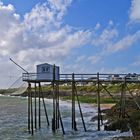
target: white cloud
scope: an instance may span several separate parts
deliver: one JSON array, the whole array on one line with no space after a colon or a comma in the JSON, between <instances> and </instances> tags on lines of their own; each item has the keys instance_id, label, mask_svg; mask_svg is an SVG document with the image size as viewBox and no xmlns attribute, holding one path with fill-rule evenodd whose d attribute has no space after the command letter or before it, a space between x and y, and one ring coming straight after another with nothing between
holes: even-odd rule
<instances>
[{"instance_id":1,"label":"white cloud","mask_svg":"<svg viewBox=\"0 0 140 140\"><path fill-rule=\"evenodd\" d=\"M1 67L5 68L7 64L1 62L7 62L9 57L13 58L28 70L33 70L33 66L38 63L42 63L44 62L62 64L66 57L71 54L73 49L78 47L82 47L84 45L89 43L91 38L91 31L89 30L75 29L68 25L62 25L63 21L63 17L66 13L67 9L71 4L72 0L60 0L56 2L55 0L50 0L46 3L42 4L38 4L28 13L24 14L23 20L15 11L14 6L9 4L10 5L5 6L1 1L0 6L0 30L1 28L0 37L0 62L3 66ZM3 70L0 74L0 78L6 73Z\"/></svg>"},{"instance_id":2,"label":"white cloud","mask_svg":"<svg viewBox=\"0 0 140 140\"><path fill-rule=\"evenodd\" d=\"M131 5L129 17L132 22L140 22L140 0L132 0L131 3Z\"/></svg>"},{"instance_id":3,"label":"white cloud","mask_svg":"<svg viewBox=\"0 0 140 140\"><path fill-rule=\"evenodd\" d=\"M123 50L127 50L128 48L133 46L134 44L140 40L140 32L139 30L136 32L132 34L126 34L125 36L119 37L119 31L115 28L113 27L113 23L114 24L112 20L111 19L108 23L107 29L106 27L100 34L97 34L95 31L94 37L92 41L92 45L98 47L98 52L94 55L96 56L91 56L87 59L93 64L97 64L97 63L102 61L104 57L109 55L113 53L120 52Z\"/></svg>"},{"instance_id":4,"label":"white cloud","mask_svg":"<svg viewBox=\"0 0 140 140\"><path fill-rule=\"evenodd\" d=\"M5 6L1 3L1 9L5 9L9 11L6 12L7 18L3 17L3 14L0 15L0 19L6 18L0 22L0 26L2 30L0 34L0 47L2 51L0 53L2 55L10 55L10 54L18 56L18 54L22 54L23 56L17 57L21 60L25 54L30 56L31 57L36 54L36 56L39 52L44 54L44 55L37 55L40 56L40 57L35 57L39 59L41 56L47 57L46 56L56 57L60 57L65 56L70 52L72 48L78 47L88 43L90 36L90 31L79 30L75 30L69 26L68 25L62 26L61 25L61 19L65 15L66 9L70 4L72 0L63 1L61 0L55 3L53 0L49 0L48 3L45 3L41 5L37 5L33 8L31 12L26 14L23 21L21 21L21 20L17 14L16 14L13 6ZM60 19L60 15L58 14L62 14ZM45 53L44 52L47 52L45 56ZM4 10L3 13L5 13L5 12ZM37 51L38 53L34 52ZM7 26L5 25L8 24Z\"/></svg>"},{"instance_id":5,"label":"white cloud","mask_svg":"<svg viewBox=\"0 0 140 140\"><path fill-rule=\"evenodd\" d=\"M88 57L88 60L93 64L97 64L101 59L101 57L99 56L92 56Z\"/></svg>"},{"instance_id":6,"label":"white cloud","mask_svg":"<svg viewBox=\"0 0 140 140\"><path fill-rule=\"evenodd\" d=\"M105 47L109 45L111 43L109 42L113 42L111 41L118 36L118 31L115 29L109 29L107 28L103 30L100 35L96 35L93 40L92 42L93 46L97 46L104 47L105 45Z\"/></svg>"},{"instance_id":7,"label":"white cloud","mask_svg":"<svg viewBox=\"0 0 140 140\"><path fill-rule=\"evenodd\" d=\"M87 43L88 43L87 37L88 38L90 36L90 32L86 31L88 32L81 31L77 31L77 32L70 34L66 34L64 38L61 42L57 42L57 43L50 46L51 47L35 48L31 48L27 50L23 50L18 53L17 52L17 58L21 61L26 60L27 57L28 59L27 58L28 63L29 63L37 61L43 61L47 60L47 62L57 62L61 60L62 61L64 57L68 57L66 56L70 54L70 53L73 48L79 47ZM79 39L80 37L80 41Z\"/></svg>"},{"instance_id":8,"label":"white cloud","mask_svg":"<svg viewBox=\"0 0 140 140\"><path fill-rule=\"evenodd\" d=\"M111 52L115 52L120 51L126 49L131 46L138 40L140 39L140 31L137 32L132 35L128 35L124 37L118 41L114 43L113 43L107 47L107 51L111 53Z\"/></svg>"},{"instance_id":9,"label":"white cloud","mask_svg":"<svg viewBox=\"0 0 140 140\"><path fill-rule=\"evenodd\" d=\"M112 26L114 24L112 20L109 20L109 25Z\"/></svg>"},{"instance_id":10,"label":"white cloud","mask_svg":"<svg viewBox=\"0 0 140 140\"><path fill-rule=\"evenodd\" d=\"M119 34L119 30L118 32L117 28L114 28L113 25L114 24L112 20L111 19L108 23L108 26L99 34L98 34L95 32L92 42L92 45L95 46L100 47L100 53L97 54L101 57L100 58L105 56L106 55L110 55L108 54L114 53L119 51L124 50L130 47L139 40L140 40L140 32L139 30L136 32L132 34L126 34L126 35L121 37L120 39Z\"/></svg>"},{"instance_id":11,"label":"white cloud","mask_svg":"<svg viewBox=\"0 0 140 140\"><path fill-rule=\"evenodd\" d=\"M133 66L137 66L135 67L140 66L140 60L135 61L132 65Z\"/></svg>"},{"instance_id":12,"label":"white cloud","mask_svg":"<svg viewBox=\"0 0 140 140\"><path fill-rule=\"evenodd\" d=\"M64 16L66 11L67 11L67 7L71 5L72 1L73 0L56 0L58 1L54 0L48 0L49 4L50 2L51 9L55 11L57 13L58 13L56 17L57 20L62 20L63 16Z\"/></svg>"},{"instance_id":13,"label":"white cloud","mask_svg":"<svg viewBox=\"0 0 140 140\"><path fill-rule=\"evenodd\" d=\"M118 66L114 68L110 68L102 67L99 72L102 73L109 73L113 74L120 73L126 73L130 72L128 68L126 67L118 67Z\"/></svg>"},{"instance_id":14,"label":"white cloud","mask_svg":"<svg viewBox=\"0 0 140 140\"><path fill-rule=\"evenodd\" d=\"M94 29L97 30L101 27L100 23L97 23Z\"/></svg>"},{"instance_id":15,"label":"white cloud","mask_svg":"<svg viewBox=\"0 0 140 140\"><path fill-rule=\"evenodd\" d=\"M113 27L115 25L111 19L108 23L108 26L102 31L100 23L97 23L95 27L91 30L84 30L80 28L75 28L70 26L63 23L63 18L65 15L69 6L72 4L72 0L49 0L45 3L41 4L37 4L30 12L25 14L23 17L16 13L14 6L10 4L6 6L1 2L0 3L0 50L0 59L1 67L11 69L11 66L7 67L8 63L5 63L10 56L15 59L19 63L25 67L26 69L31 71L34 70L34 66L38 63L48 62L49 63L58 63L56 64L66 67L63 69L70 71L72 67L73 72L85 72L89 71L86 65L79 63L83 60L92 64L96 64L101 61L104 56L108 54L120 51L129 47L133 45L140 37L140 33L139 31L133 34L127 35L119 39L119 31ZM86 56L86 54L81 55L76 57L78 58L75 60L75 64L64 65L65 60L72 54L74 49L81 47L89 44L94 46L98 46L100 53L98 52L93 56ZM133 0L130 12L130 19L135 21L140 19L138 9L135 3L138 4L138 0ZM3 70L0 74L0 78L1 76L7 73Z\"/></svg>"},{"instance_id":16,"label":"white cloud","mask_svg":"<svg viewBox=\"0 0 140 140\"><path fill-rule=\"evenodd\" d=\"M78 56L76 60L77 63L84 61L85 61L86 57L86 55L80 55L82 56Z\"/></svg>"},{"instance_id":17,"label":"white cloud","mask_svg":"<svg viewBox=\"0 0 140 140\"><path fill-rule=\"evenodd\" d=\"M136 58L132 64L130 65L134 67L139 67L140 65L140 56L136 56Z\"/></svg>"}]
</instances>

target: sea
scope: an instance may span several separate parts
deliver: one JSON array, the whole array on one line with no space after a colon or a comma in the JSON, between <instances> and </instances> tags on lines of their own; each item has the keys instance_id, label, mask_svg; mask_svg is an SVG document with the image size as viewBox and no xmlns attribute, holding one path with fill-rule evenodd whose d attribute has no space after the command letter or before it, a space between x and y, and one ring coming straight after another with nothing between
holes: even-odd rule
<instances>
[{"instance_id":1,"label":"sea","mask_svg":"<svg viewBox=\"0 0 140 140\"><path fill-rule=\"evenodd\" d=\"M60 111L62 118L63 123L64 125L65 135L62 134L61 128L54 133L52 132L51 125L49 126L48 127L44 111L43 104L41 104L41 129L38 129L38 123L37 126L37 130L34 130L34 134L33 136L28 132L27 127L27 119L28 121L27 114L27 97L7 96L0 95L0 140L111 140L115 137L126 136L132 136L131 130L127 132L122 133L121 134L119 130L117 131L104 131L103 126L101 126L101 131L97 131L97 121L91 121L91 118L97 115L97 107L89 104L81 104L83 114L85 123L86 124L87 132L85 132L82 123L78 106L76 103L76 117L77 127L78 131L75 131L71 130L71 102L69 101L60 101ZM51 123L52 117L52 100L50 99L45 99L45 102L49 118L50 123ZM33 103L34 105L34 100Z\"/></svg>"}]
</instances>

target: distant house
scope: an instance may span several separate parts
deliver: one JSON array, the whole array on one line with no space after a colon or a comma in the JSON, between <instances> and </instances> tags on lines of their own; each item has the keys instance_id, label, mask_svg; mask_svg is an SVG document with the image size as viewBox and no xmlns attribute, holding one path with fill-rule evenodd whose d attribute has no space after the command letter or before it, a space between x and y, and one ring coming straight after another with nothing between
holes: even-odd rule
<instances>
[{"instance_id":1,"label":"distant house","mask_svg":"<svg viewBox=\"0 0 140 140\"><path fill-rule=\"evenodd\" d=\"M121 80L121 78L119 74L116 74L112 75L108 75L110 76L106 79L111 80Z\"/></svg>"},{"instance_id":2,"label":"distant house","mask_svg":"<svg viewBox=\"0 0 140 140\"><path fill-rule=\"evenodd\" d=\"M138 79L140 82L140 75L138 75Z\"/></svg>"},{"instance_id":3,"label":"distant house","mask_svg":"<svg viewBox=\"0 0 140 140\"><path fill-rule=\"evenodd\" d=\"M42 64L37 65L37 80L53 80L53 70L54 66L50 64L46 63ZM55 80L58 80L59 78L59 67L57 66L55 66Z\"/></svg>"},{"instance_id":4,"label":"distant house","mask_svg":"<svg viewBox=\"0 0 140 140\"><path fill-rule=\"evenodd\" d=\"M129 80L138 80L138 75L135 73L131 74L130 72L128 75L127 73L126 79Z\"/></svg>"},{"instance_id":5,"label":"distant house","mask_svg":"<svg viewBox=\"0 0 140 140\"><path fill-rule=\"evenodd\" d=\"M87 82L87 85L90 86L95 85L95 81L97 81L97 77L92 77L88 78L89 82ZM92 81L93 81L93 82L92 83Z\"/></svg>"}]
</instances>

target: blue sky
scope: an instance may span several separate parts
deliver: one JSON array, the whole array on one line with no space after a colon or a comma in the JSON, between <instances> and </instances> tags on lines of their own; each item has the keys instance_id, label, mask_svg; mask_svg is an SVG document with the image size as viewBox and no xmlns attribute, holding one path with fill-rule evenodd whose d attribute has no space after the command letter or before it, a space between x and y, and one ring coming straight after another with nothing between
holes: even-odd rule
<instances>
[{"instance_id":1,"label":"blue sky","mask_svg":"<svg viewBox=\"0 0 140 140\"><path fill-rule=\"evenodd\" d=\"M47 62L53 64L60 65L62 73L94 73L99 72L106 73L110 72L115 73L125 73L132 72L140 73L139 66L140 68L140 9L139 11L140 4L140 0L105 0L107 1L99 0L34 0L30 1L20 0L1 0L0 3L0 46L1 50L0 55L0 77L8 77L4 79L5 83L0 81L0 82L3 87L10 84L9 77L13 77L13 81L19 76L21 75L22 71L9 62L9 57L11 57L29 71L34 72L36 64ZM4 69L8 69L8 71L2 70Z\"/></svg>"}]
</instances>

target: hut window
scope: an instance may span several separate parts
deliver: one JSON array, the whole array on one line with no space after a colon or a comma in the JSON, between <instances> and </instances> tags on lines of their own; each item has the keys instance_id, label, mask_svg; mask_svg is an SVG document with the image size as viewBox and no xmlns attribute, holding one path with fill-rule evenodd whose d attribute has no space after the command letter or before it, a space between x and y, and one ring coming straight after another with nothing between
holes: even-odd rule
<instances>
[{"instance_id":1,"label":"hut window","mask_svg":"<svg viewBox=\"0 0 140 140\"><path fill-rule=\"evenodd\" d=\"M48 72L50 72L50 68L48 67L42 67L42 71L43 73Z\"/></svg>"},{"instance_id":2,"label":"hut window","mask_svg":"<svg viewBox=\"0 0 140 140\"><path fill-rule=\"evenodd\" d=\"M46 67L46 72L50 72L50 67Z\"/></svg>"}]
</instances>

